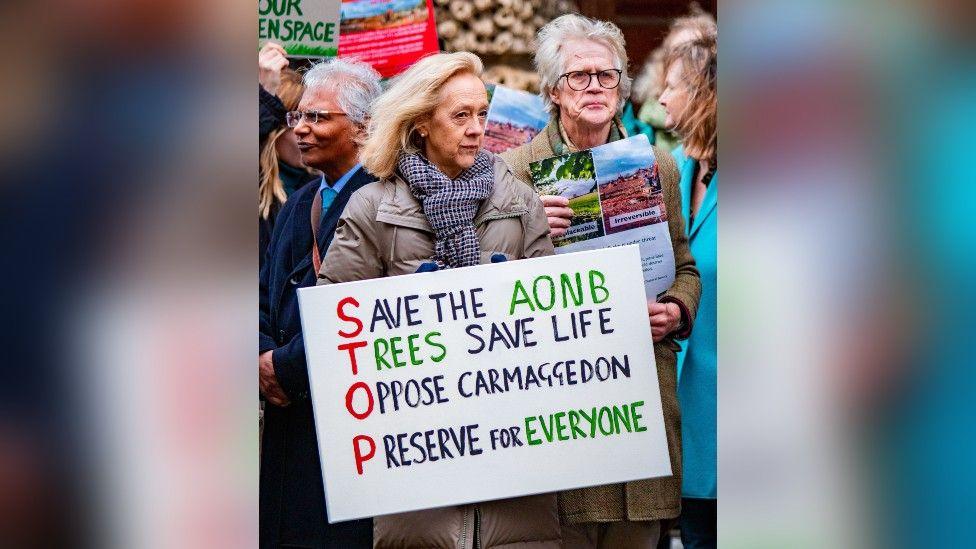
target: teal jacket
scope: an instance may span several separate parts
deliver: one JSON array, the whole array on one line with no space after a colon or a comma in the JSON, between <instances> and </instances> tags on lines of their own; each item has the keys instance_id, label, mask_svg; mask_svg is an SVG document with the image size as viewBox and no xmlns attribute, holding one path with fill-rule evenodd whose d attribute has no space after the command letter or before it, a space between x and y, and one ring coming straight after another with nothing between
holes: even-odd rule
<instances>
[{"instance_id":1,"label":"teal jacket","mask_svg":"<svg viewBox=\"0 0 976 549\"><path fill-rule=\"evenodd\" d=\"M681 174L680 185L682 207L690 248L701 276L701 299L691 335L684 344L677 358L678 396L681 413L683 457L683 477L682 496L693 498L717 498L717 462L716 439L717 410L717 384L716 291L718 213L717 209L718 177L717 171L707 190L693 226L689 222L692 186L697 162L684 154L682 146L672 152Z\"/></svg>"}]
</instances>

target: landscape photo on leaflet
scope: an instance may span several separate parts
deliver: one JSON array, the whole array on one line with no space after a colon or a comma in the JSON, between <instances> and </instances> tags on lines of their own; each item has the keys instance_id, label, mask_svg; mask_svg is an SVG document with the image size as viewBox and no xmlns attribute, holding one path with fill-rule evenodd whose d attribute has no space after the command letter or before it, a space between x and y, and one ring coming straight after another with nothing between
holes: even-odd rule
<instances>
[{"instance_id":1,"label":"landscape photo on leaflet","mask_svg":"<svg viewBox=\"0 0 976 549\"><path fill-rule=\"evenodd\" d=\"M530 164L530 174L539 192L543 194L558 195L569 199L569 207L575 212L566 236L553 239L555 244L559 246L603 236L604 232L600 198L598 191L593 159L589 150L548 158Z\"/></svg>"},{"instance_id":2,"label":"landscape photo on leaflet","mask_svg":"<svg viewBox=\"0 0 976 549\"><path fill-rule=\"evenodd\" d=\"M528 142L544 128L549 120L541 98L537 95L500 86L495 86L490 89L489 98L490 106L486 123L483 144L484 148L497 154Z\"/></svg>"},{"instance_id":3,"label":"landscape photo on leaflet","mask_svg":"<svg viewBox=\"0 0 976 549\"><path fill-rule=\"evenodd\" d=\"M341 33L345 34L359 32L386 29L408 24L423 23L428 19L426 0L346 0L341 3Z\"/></svg>"},{"instance_id":4,"label":"landscape photo on leaflet","mask_svg":"<svg viewBox=\"0 0 976 549\"><path fill-rule=\"evenodd\" d=\"M667 216L657 164L654 160L652 147L643 136L637 136L600 147L592 150L600 200L602 207L605 234L611 234L667 221Z\"/></svg>"}]
</instances>

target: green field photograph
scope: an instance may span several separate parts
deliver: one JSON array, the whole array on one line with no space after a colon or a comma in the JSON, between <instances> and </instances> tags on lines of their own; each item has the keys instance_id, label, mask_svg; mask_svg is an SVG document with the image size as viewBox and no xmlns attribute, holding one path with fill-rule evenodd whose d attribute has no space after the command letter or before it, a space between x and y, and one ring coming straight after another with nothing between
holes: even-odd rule
<instances>
[{"instance_id":1,"label":"green field photograph","mask_svg":"<svg viewBox=\"0 0 976 549\"><path fill-rule=\"evenodd\" d=\"M558 195L569 199L569 206L575 212L571 225L564 236L552 239L556 246L562 246L604 235L601 206L592 156L588 150L549 158L530 164L530 175L539 193L545 195Z\"/></svg>"}]
</instances>

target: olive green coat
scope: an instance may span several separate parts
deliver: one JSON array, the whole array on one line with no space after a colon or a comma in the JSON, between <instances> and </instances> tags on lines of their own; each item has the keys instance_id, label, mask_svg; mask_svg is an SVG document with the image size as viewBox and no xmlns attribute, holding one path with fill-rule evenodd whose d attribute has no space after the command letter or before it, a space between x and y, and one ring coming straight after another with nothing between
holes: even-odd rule
<instances>
[{"instance_id":1,"label":"olive green coat","mask_svg":"<svg viewBox=\"0 0 976 549\"><path fill-rule=\"evenodd\" d=\"M699 274L692 256L684 227L679 189L679 174L673 158L668 151L654 147L654 155L658 163L675 260L675 282L661 299L677 302L688 316L688 322L682 331L654 344L656 364L673 476L639 481L564 491L559 494L559 508L562 519L568 522L606 522L628 520L656 520L674 518L680 514L681 482L681 454L680 415L676 391L676 354L679 349L674 337L688 337L697 308L701 290ZM516 177L530 184L529 163L554 156L554 150L561 147L562 139L557 123L552 122L530 142L500 155L509 163Z\"/></svg>"}]
</instances>

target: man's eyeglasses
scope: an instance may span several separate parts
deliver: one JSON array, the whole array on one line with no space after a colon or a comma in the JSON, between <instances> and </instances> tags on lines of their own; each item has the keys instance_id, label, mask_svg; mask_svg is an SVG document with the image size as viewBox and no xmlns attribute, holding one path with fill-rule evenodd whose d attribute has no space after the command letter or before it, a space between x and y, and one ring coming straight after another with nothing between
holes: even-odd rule
<instances>
[{"instance_id":1,"label":"man's eyeglasses","mask_svg":"<svg viewBox=\"0 0 976 549\"><path fill-rule=\"evenodd\" d=\"M295 128L301 123L302 119L306 120L309 124L317 124L319 120L330 121L333 116L346 115L346 113L339 111L317 110L299 111L291 111L286 113L286 122L289 128Z\"/></svg>"},{"instance_id":2,"label":"man's eyeglasses","mask_svg":"<svg viewBox=\"0 0 976 549\"><path fill-rule=\"evenodd\" d=\"M597 72L589 73L582 71L571 71L560 76L560 78L566 78L567 83L570 88L575 91L582 91L588 88L592 80L595 75L600 86L606 89L611 89L616 88L619 84L622 70L616 69L608 69Z\"/></svg>"}]
</instances>

